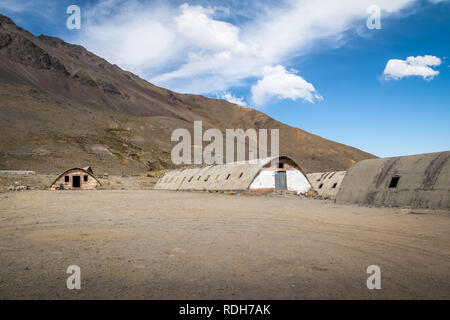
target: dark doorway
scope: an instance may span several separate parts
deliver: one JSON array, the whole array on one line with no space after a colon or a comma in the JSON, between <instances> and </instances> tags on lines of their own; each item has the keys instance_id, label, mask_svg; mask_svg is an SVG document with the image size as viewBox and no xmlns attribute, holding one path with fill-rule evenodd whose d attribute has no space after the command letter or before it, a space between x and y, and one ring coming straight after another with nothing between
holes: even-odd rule
<instances>
[{"instance_id":1,"label":"dark doorway","mask_svg":"<svg viewBox=\"0 0 450 320\"><path fill-rule=\"evenodd\" d=\"M276 171L275 174L275 188L278 189L286 189L286 171Z\"/></svg>"},{"instance_id":2,"label":"dark doorway","mask_svg":"<svg viewBox=\"0 0 450 320\"><path fill-rule=\"evenodd\" d=\"M81 185L80 180L80 176L73 176L72 179L73 183L73 187L75 188L79 188Z\"/></svg>"},{"instance_id":3,"label":"dark doorway","mask_svg":"<svg viewBox=\"0 0 450 320\"><path fill-rule=\"evenodd\" d=\"M389 187L390 188L396 188L398 184L400 177L401 176L395 176L393 177L392 178L390 182Z\"/></svg>"}]
</instances>

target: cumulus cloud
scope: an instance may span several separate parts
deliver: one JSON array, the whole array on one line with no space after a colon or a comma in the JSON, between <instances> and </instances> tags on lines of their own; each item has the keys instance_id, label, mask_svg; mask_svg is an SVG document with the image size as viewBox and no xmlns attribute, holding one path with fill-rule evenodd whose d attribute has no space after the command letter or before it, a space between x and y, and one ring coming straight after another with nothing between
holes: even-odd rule
<instances>
[{"instance_id":1,"label":"cumulus cloud","mask_svg":"<svg viewBox=\"0 0 450 320\"><path fill-rule=\"evenodd\" d=\"M246 50L246 46L239 40L240 29L232 24L210 18L215 14L216 9L211 7L205 8L201 6L192 6L185 3L180 6L181 13L174 18L177 30L181 36L189 42L193 47L205 50L211 50L215 52L229 55L232 52L237 52Z\"/></svg>"},{"instance_id":2,"label":"cumulus cloud","mask_svg":"<svg viewBox=\"0 0 450 320\"><path fill-rule=\"evenodd\" d=\"M223 92L219 94L218 93L217 98L227 100L228 102L236 104L242 106L247 106L247 104L244 99L243 97L237 97L232 94L228 92Z\"/></svg>"},{"instance_id":3,"label":"cumulus cloud","mask_svg":"<svg viewBox=\"0 0 450 320\"><path fill-rule=\"evenodd\" d=\"M360 24L365 25L367 7L372 4L372 0L321 0L293 0L245 3L245 13L238 2L221 3L227 8L208 6L208 0L199 5L182 4L176 5L160 2L145 2L118 0L104 0L83 10L83 27L76 41L111 62L136 73L157 85L181 92L205 94L216 92L227 92L233 87L253 85L254 78L260 81L254 86L256 91L255 99L260 102L273 97L312 101L316 99L314 90L308 89L308 81L301 85L300 76L286 71L277 77L261 73L265 66L278 66L274 68L290 65L291 58L306 54L318 40L330 39L338 46L345 32ZM377 0L384 18L403 9L415 0ZM273 84L276 78L282 83L275 85L278 91L263 88L269 79ZM293 83L292 89L287 89L286 82Z\"/></svg>"},{"instance_id":4,"label":"cumulus cloud","mask_svg":"<svg viewBox=\"0 0 450 320\"><path fill-rule=\"evenodd\" d=\"M275 6L261 4L259 10L255 9L253 16L247 17L247 23L240 25L232 25L228 22L220 28L216 28L216 33L221 34L223 29L227 29L228 41L221 41L222 46L215 45L207 45L200 41L201 47L193 43L187 50L185 62L167 72L154 76L150 80L160 85L170 87L185 92L193 92L202 93L210 91L224 91L232 87L242 85L247 79L259 77L263 67L269 65L286 65L293 56L306 54L315 41L323 39L332 39L336 45L342 37L343 33L353 27L357 21L364 24L367 17L366 8L373 3L369 0L354 1L350 0L337 1L331 0L318 1L304 0L280 2ZM209 39L208 33L213 29L207 26L215 24L218 20L213 10L201 10L202 18L197 23L202 25L196 29L200 34L195 38ZM411 0L380 0L378 4L382 10L385 17L404 8ZM186 15L188 11L199 10L188 5L182 8L182 15ZM194 15L191 11L189 16Z\"/></svg>"},{"instance_id":5,"label":"cumulus cloud","mask_svg":"<svg viewBox=\"0 0 450 320\"><path fill-rule=\"evenodd\" d=\"M123 68L144 76L149 73L159 72L167 63L175 61L179 55L178 37L175 31L171 26L174 13L170 7L144 5L136 1L109 0L104 1L82 10L83 26L76 40L88 49Z\"/></svg>"},{"instance_id":6,"label":"cumulus cloud","mask_svg":"<svg viewBox=\"0 0 450 320\"><path fill-rule=\"evenodd\" d=\"M404 77L415 76L419 76L426 80L431 80L440 73L438 71L431 68L432 67L438 66L443 62L440 58L430 55L426 55L424 56L419 56L415 57L411 56L406 58L406 60L396 59L390 59L387 63L383 73L384 73L385 79L389 80L393 79L396 80L400 79Z\"/></svg>"},{"instance_id":7,"label":"cumulus cloud","mask_svg":"<svg viewBox=\"0 0 450 320\"><path fill-rule=\"evenodd\" d=\"M288 72L281 64L273 67L267 66L263 68L263 78L259 80L256 85L252 86L251 90L252 94L252 99L256 105L264 105L272 96L280 99L289 99L293 100L302 99L312 103L316 100L321 100L322 98L316 91L313 85L305 80L299 75L295 74L295 70Z\"/></svg>"}]
</instances>

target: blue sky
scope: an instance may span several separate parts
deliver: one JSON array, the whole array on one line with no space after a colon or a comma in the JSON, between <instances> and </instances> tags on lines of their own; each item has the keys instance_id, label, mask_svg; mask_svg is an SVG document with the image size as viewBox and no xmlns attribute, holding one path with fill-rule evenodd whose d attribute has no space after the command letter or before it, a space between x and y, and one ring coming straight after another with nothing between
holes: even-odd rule
<instances>
[{"instance_id":1,"label":"blue sky","mask_svg":"<svg viewBox=\"0 0 450 320\"><path fill-rule=\"evenodd\" d=\"M80 44L111 62L135 73L155 84L181 92L203 94L212 98L222 97L234 102L257 109L280 121L332 140L356 147L382 157L450 150L450 40L450 1L412 1L408 0L344 1L243 1L128 1L118 0L96 1L24 1L0 0L0 12L9 16L19 25L37 35L41 33L60 37L68 42ZM69 30L66 26L66 7L76 3L81 9L81 30ZM381 29L367 29L366 22L369 15L367 8L375 2L380 10Z\"/></svg>"}]
</instances>

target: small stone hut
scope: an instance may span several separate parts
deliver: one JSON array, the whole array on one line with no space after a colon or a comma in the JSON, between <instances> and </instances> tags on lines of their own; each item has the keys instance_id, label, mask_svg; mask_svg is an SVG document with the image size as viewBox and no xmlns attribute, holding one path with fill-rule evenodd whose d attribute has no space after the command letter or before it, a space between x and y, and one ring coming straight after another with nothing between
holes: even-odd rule
<instances>
[{"instance_id":1,"label":"small stone hut","mask_svg":"<svg viewBox=\"0 0 450 320\"><path fill-rule=\"evenodd\" d=\"M85 167L83 168L72 168L66 171L59 175L51 185L49 190L91 190L96 189L102 185L95 177L91 168L92 167Z\"/></svg>"}]
</instances>

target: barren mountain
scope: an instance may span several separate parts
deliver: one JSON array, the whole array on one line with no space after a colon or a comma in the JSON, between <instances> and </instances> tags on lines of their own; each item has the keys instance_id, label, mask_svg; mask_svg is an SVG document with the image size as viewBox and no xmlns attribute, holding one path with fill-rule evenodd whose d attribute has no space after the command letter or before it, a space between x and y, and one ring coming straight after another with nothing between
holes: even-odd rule
<instances>
[{"instance_id":1,"label":"barren mountain","mask_svg":"<svg viewBox=\"0 0 450 320\"><path fill-rule=\"evenodd\" d=\"M322 138L299 129L285 125L258 111L233 104L223 100L207 98L199 95L181 94L155 86L133 74L125 71L88 51L81 46L69 44L57 38L41 35L37 37L17 26L8 17L0 15L0 169L35 170L42 173L55 173L72 166L92 165L96 172L132 174L154 169L173 167L170 158L170 151L174 143L170 141L171 132L177 128L192 129L194 120L203 120L203 130L209 127L217 128L223 131L227 128L267 128L278 128L280 132L280 153L293 157L307 172L346 169L356 161L374 156L357 149Z\"/></svg>"}]
</instances>

